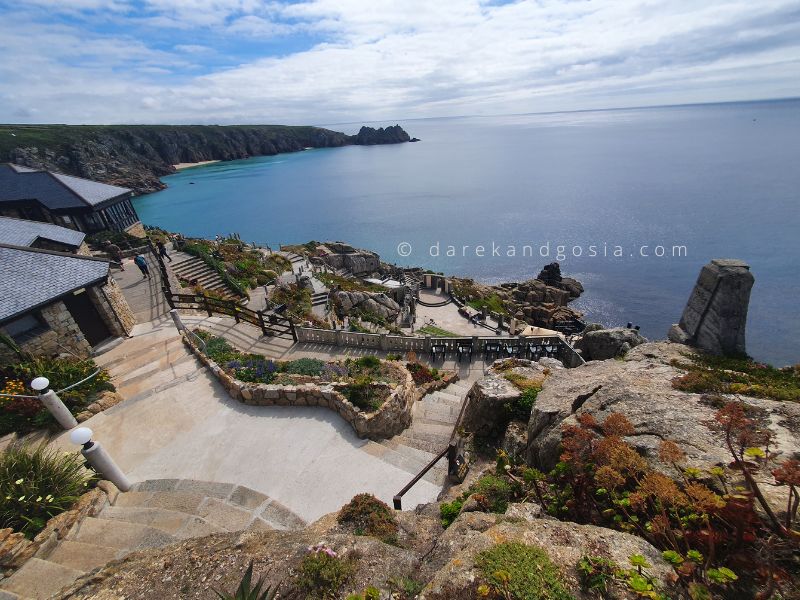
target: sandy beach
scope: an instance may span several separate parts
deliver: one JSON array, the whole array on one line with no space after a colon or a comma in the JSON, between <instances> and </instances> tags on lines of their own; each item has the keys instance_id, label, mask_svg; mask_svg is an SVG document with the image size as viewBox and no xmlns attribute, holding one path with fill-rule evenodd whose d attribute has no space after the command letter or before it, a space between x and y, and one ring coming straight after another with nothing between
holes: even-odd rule
<instances>
[{"instance_id":1,"label":"sandy beach","mask_svg":"<svg viewBox=\"0 0 800 600\"><path fill-rule=\"evenodd\" d=\"M191 162L174 164L173 166L178 170L181 170L193 167L201 166L218 162L221 160L210 160L208 161Z\"/></svg>"}]
</instances>

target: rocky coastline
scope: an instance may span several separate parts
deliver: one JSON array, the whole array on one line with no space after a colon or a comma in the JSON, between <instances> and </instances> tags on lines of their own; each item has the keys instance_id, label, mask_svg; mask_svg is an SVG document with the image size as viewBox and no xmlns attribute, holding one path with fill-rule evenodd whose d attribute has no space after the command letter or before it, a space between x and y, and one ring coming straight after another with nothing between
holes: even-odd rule
<instances>
[{"instance_id":1,"label":"rocky coastline","mask_svg":"<svg viewBox=\"0 0 800 600\"><path fill-rule=\"evenodd\" d=\"M176 172L174 164L233 160L320 148L360 145L392 144L419 141L411 137L398 125L382 128L362 127L355 136L318 127L253 125L249 126L150 125L130 126L5 125L0 127L1 138L0 159L34 168L42 168L129 188L137 194L147 194L167 187L159 178Z\"/></svg>"}]
</instances>

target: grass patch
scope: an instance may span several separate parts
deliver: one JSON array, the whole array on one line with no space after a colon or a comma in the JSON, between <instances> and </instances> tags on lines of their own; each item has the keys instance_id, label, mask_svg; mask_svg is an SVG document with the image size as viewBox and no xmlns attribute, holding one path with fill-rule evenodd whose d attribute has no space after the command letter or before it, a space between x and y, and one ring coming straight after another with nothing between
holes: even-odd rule
<instances>
[{"instance_id":1,"label":"grass patch","mask_svg":"<svg viewBox=\"0 0 800 600\"><path fill-rule=\"evenodd\" d=\"M35 447L13 444L0 454L0 528L10 528L23 534L30 540L44 528L49 519L71 508L77 500L94 482L94 476L84 468L84 461L79 453L69 453L47 448L45 444Z\"/></svg>"},{"instance_id":2,"label":"grass patch","mask_svg":"<svg viewBox=\"0 0 800 600\"><path fill-rule=\"evenodd\" d=\"M446 338L457 337L461 337L459 335L444 329L431 325L427 325L417 330L417 333L424 335L429 335L433 337L442 337Z\"/></svg>"},{"instance_id":3,"label":"grass patch","mask_svg":"<svg viewBox=\"0 0 800 600\"><path fill-rule=\"evenodd\" d=\"M673 379L672 384L675 389L695 393L738 394L785 401L800 401L800 364L792 367L779 368L756 362L747 357L724 357L705 354L686 355L687 362L673 361L672 365L688 372L684 375Z\"/></svg>"},{"instance_id":4,"label":"grass patch","mask_svg":"<svg viewBox=\"0 0 800 600\"><path fill-rule=\"evenodd\" d=\"M485 591L485 596L517 600L574 600L574 596L570 594L563 582L560 571L542 548L511 542L499 544L480 553L476 559L476 567L480 572L485 583L479 587L479 594Z\"/></svg>"},{"instance_id":5,"label":"grass patch","mask_svg":"<svg viewBox=\"0 0 800 600\"><path fill-rule=\"evenodd\" d=\"M503 315L507 315L508 313L501 298L496 294L492 294L481 298L477 298L467 301L468 305L477 310L481 310L485 307L488 311L497 313Z\"/></svg>"}]
</instances>

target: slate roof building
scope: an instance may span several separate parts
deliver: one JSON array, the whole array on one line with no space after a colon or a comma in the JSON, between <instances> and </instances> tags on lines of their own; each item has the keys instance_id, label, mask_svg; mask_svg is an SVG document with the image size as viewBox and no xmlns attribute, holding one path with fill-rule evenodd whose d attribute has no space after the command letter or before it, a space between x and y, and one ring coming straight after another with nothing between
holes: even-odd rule
<instances>
[{"instance_id":1,"label":"slate roof building","mask_svg":"<svg viewBox=\"0 0 800 600\"><path fill-rule=\"evenodd\" d=\"M119 287L110 275L108 261L78 254L4 243L0 243L0 332L11 338L22 350L38 355L52 356L67 353L85 357L90 356L95 348L114 337L128 336L135 322L135 318ZM9 350L2 345L0 354L8 354ZM0 223L0 236L4 229Z\"/></svg>"},{"instance_id":2,"label":"slate roof building","mask_svg":"<svg viewBox=\"0 0 800 600\"><path fill-rule=\"evenodd\" d=\"M0 243L21 246L84 254L88 255L89 251L84 242L85 236L83 232L49 223L0 216Z\"/></svg>"},{"instance_id":3,"label":"slate roof building","mask_svg":"<svg viewBox=\"0 0 800 600\"><path fill-rule=\"evenodd\" d=\"M102 231L127 232L140 237L144 237L144 230L131 202L132 193L129 189L44 170L37 170L14 164L0 164L0 216L4 216L51 223L89 234Z\"/></svg>"}]
</instances>

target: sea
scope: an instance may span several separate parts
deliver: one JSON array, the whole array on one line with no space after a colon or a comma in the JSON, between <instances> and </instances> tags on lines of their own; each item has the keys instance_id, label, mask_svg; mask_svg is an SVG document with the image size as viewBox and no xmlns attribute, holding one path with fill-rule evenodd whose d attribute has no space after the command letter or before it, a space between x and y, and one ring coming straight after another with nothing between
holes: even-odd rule
<instances>
[{"instance_id":1,"label":"sea","mask_svg":"<svg viewBox=\"0 0 800 600\"><path fill-rule=\"evenodd\" d=\"M746 260L755 278L748 317L747 348L753 358L779 366L800 363L800 99L536 114L403 120L365 124L375 126L399 124L419 143L323 149L204 165L162 178L169 188L133 200L142 222L192 236L239 234L243 240L271 246L309 241L342 241L378 252L385 262L422 267L488 283L534 278L546 263L560 261L562 273L582 281L586 293L572 305L585 312L586 320L611 326L638 325L649 339L664 339L671 324L677 322L702 266L716 257ZM363 123L320 125L354 134Z\"/></svg>"}]
</instances>

